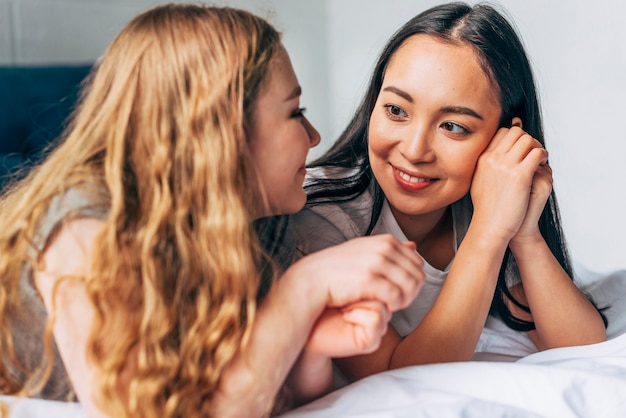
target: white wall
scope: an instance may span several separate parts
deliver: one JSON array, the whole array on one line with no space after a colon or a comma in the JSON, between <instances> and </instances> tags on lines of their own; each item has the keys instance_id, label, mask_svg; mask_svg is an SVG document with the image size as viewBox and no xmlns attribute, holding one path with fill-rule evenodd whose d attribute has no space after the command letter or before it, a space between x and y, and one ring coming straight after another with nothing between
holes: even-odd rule
<instances>
[{"instance_id":1,"label":"white wall","mask_svg":"<svg viewBox=\"0 0 626 418\"><path fill-rule=\"evenodd\" d=\"M102 52L108 43L121 28L127 20L144 8L148 7L155 1L145 0L108 0L104 1L92 0L0 0L0 35L3 39L0 43L0 64L8 64L77 63L90 62Z\"/></svg>"},{"instance_id":2,"label":"white wall","mask_svg":"<svg viewBox=\"0 0 626 418\"><path fill-rule=\"evenodd\" d=\"M141 11L158 4L175 2L180 3L185 0L0 0L0 65L38 65L54 63L91 63L99 56L125 23ZM295 69L303 86L308 86L303 97L306 102L308 115L317 122L316 126L322 132L328 132L328 78L326 14L326 5L325 1L257 0L211 0L211 3L243 8L259 14L274 23L278 29L285 33L284 42L290 52Z\"/></svg>"},{"instance_id":3,"label":"white wall","mask_svg":"<svg viewBox=\"0 0 626 418\"><path fill-rule=\"evenodd\" d=\"M626 266L626 189L622 184L626 177L626 129L621 123L626 113L626 36L626 4L618 0L572 0L566 1L526 0L500 0L519 28L533 62L544 110L546 136L564 223L573 258L596 271L607 271ZM218 0L218 3L246 8L265 16L284 32L284 39L304 90L302 104L308 108L307 114L322 134L323 142L312 154L319 155L342 130L358 103L376 58L385 42L398 27L415 14L439 2L431 0L397 0L390 2L370 0ZM0 0L0 64L38 64L56 62L89 62L96 58L126 21L142 9L165 1L153 0Z\"/></svg>"}]
</instances>

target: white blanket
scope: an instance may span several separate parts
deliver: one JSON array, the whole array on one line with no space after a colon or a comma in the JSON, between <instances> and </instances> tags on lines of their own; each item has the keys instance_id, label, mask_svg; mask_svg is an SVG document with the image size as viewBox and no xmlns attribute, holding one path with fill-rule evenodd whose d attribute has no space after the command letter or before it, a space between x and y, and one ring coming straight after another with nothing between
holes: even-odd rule
<instances>
[{"instance_id":1,"label":"white blanket","mask_svg":"<svg viewBox=\"0 0 626 418\"><path fill-rule=\"evenodd\" d=\"M519 357L529 349L529 342L518 333L513 332L497 321L491 320L483 332L479 344L480 358L500 360L493 362L479 361L415 366L374 375L338 390L312 403L282 416L281 418L316 418L337 417L354 418L455 417L474 418L507 417L626 417L626 270L603 274L590 272L581 266L576 266L576 276L579 283L605 311L609 321L607 332L609 340L601 344L555 349L527 355L515 361L501 355L513 354Z\"/></svg>"},{"instance_id":2,"label":"white blanket","mask_svg":"<svg viewBox=\"0 0 626 418\"><path fill-rule=\"evenodd\" d=\"M626 417L626 270L603 274L591 273L578 266L576 270L579 281L601 306L610 306L605 312L609 318L608 341L593 345L557 349L526 355L529 347L524 337L505 328L496 321L489 322L478 345L483 358L500 361L478 361L409 367L374 375L338 390L312 403L281 416L281 418L312 418L343 417L348 418L463 417L467 418L516 417L553 417L557 418L578 417ZM11 418L86 418L85 414L78 404L5 397L13 406ZM513 353L520 358L513 362L506 356Z\"/></svg>"},{"instance_id":3,"label":"white blanket","mask_svg":"<svg viewBox=\"0 0 626 418\"><path fill-rule=\"evenodd\" d=\"M502 417L626 417L626 334L604 343L589 346L551 350L531 355L516 362L470 362L415 366L391 371L372 376L345 387L317 401L282 416L281 418L315 418L338 417L351 418L452 417L479 418Z\"/></svg>"}]
</instances>

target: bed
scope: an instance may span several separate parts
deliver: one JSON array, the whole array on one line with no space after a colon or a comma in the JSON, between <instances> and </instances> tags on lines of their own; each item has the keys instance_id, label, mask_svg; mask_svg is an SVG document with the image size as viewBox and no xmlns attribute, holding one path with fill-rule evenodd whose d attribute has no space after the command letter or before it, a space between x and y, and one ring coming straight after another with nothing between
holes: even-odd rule
<instances>
[{"instance_id":1,"label":"bed","mask_svg":"<svg viewBox=\"0 0 626 418\"><path fill-rule=\"evenodd\" d=\"M595 274L577 265L576 270L578 281L596 300L600 306L609 306L606 312L610 322L607 341L599 344L550 350L517 358L510 356L519 340L497 323L490 324L483 333L479 361L408 367L375 375L344 387L316 401L285 414L280 418L322 418L333 417L360 418L453 417L476 418L505 417L515 418L550 417L626 417L626 270ZM79 404L3 397L13 406L10 418L87 418Z\"/></svg>"},{"instance_id":2,"label":"bed","mask_svg":"<svg viewBox=\"0 0 626 418\"><path fill-rule=\"evenodd\" d=\"M601 274L591 272L580 265L575 268L580 285L602 306L609 306L605 312L609 320L608 341L598 344L549 350L516 358L508 357L517 339L497 322L483 330L480 361L408 367L375 375L342 388L314 402L286 414L282 418L357 417L361 418L448 417L480 418L501 417L626 417L626 270Z\"/></svg>"},{"instance_id":3,"label":"bed","mask_svg":"<svg viewBox=\"0 0 626 418\"><path fill-rule=\"evenodd\" d=\"M372 376L345 387L317 401L282 416L283 418L359 417L363 418L438 417L488 418L493 417L553 417L557 418L576 417L626 417L626 334L601 344L591 346L552 350L532 355L515 362L468 362L409 367Z\"/></svg>"},{"instance_id":4,"label":"bed","mask_svg":"<svg viewBox=\"0 0 626 418\"><path fill-rule=\"evenodd\" d=\"M510 417L626 417L626 335L592 347L557 350L532 355L517 362L471 362L411 367L383 373L363 380L339 390L315 402L283 416L285 418L356 417L463 417L467 418Z\"/></svg>"}]
</instances>

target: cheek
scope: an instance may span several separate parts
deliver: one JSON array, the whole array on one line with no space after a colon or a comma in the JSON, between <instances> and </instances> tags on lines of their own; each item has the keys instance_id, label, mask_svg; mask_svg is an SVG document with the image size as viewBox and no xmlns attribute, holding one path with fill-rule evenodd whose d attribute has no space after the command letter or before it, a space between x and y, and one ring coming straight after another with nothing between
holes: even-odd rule
<instances>
[{"instance_id":1,"label":"cheek","mask_svg":"<svg viewBox=\"0 0 626 418\"><path fill-rule=\"evenodd\" d=\"M447 162L448 170L448 174L453 174L458 180L469 185L471 181L475 171L478 159L486 146L478 145L479 146L467 147L462 147L454 152L447 153L450 157Z\"/></svg>"},{"instance_id":2,"label":"cheek","mask_svg":"<svg viewBox=\"0 0 626 418\"><path fill-rule=\"evenodd\" d=\"M291 175L289 176L285 175L283 176L275 177L272 184L267 185L269 202L274 215L289 213L294 213L300 210L306 202L306 194L302 186L302 181L305 176L300 177Z\"/></svg>"},{"instance_id":3,"label":"cheek","mask_svg":"<svg viewBox=\"0 0 626 418\"><path fill-rule=\"evenodd\" d=\"M390 142L388 136L389 134L389 130L384 128L384 123L381 124L376 112L374 112L370 119L368 134L368 150L370 159L383 158L388 154L391 141Z\"/></svg>"},{"instance_id":4,"label":"cheek","mask_svg":"<svg viewBox=\"0 0 626 418\"><path fill-rule=\"evenodd\" d=\"M378 175L378 168L382 165L387 161L386 157L387 153L382 145L382 141L380 141L380 138L375 135L370 135L368 145L368 157L370 165L375 175Z\"/></svg>"}]
</instances>

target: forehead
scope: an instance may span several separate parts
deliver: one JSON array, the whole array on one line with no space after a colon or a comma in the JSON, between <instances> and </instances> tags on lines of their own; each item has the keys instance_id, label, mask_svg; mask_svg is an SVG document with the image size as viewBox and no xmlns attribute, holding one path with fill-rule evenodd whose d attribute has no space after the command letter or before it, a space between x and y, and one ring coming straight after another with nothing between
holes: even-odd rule
<instances>
[{"instance_id":1,"label":"forehead","mask_svg":"<svg viewBox=\"0 0 626 418\"><path fill-rule=\"evenodd\" d=\"M270 61L267 71L257 93L249 109L248 119L254 127L259 124L261 120L266 121L277 115L283 115L285 106L289 106L291 101L299 97L299 84L288 54L285 48L281 45Z\"/></svg>"},{"instance_id":2,"label":"forehead","mask_svg":"<svg viewBox=\"0 0 626 418\"><path fill-rule=\"evenodd\" d=\"M406 39L391 57L385 71L383 85L389 82L398 83L405 83L405 88L412 87L416 88L423 87L433 92L438 91L442 94L452 97L473 97L489 101L492 105L500 106L498 93L482 66L473 47L463 42L456 43L446 42L434 36L419 34Z\"/></svg>"},{"instance_id":3,"label":"forehead","mask_svg":"<svg viewBox=\"0 0 626 418\"><path fill-rule=\"evenodd\" d=\"M259 99L266 98L270 98L267 96L273 96L277 99L281 96L288 97L284 95L289 93L299 84L289 56L285 47L281 44L271 61L260 92Z\"/></svg>"}]
</instances>

